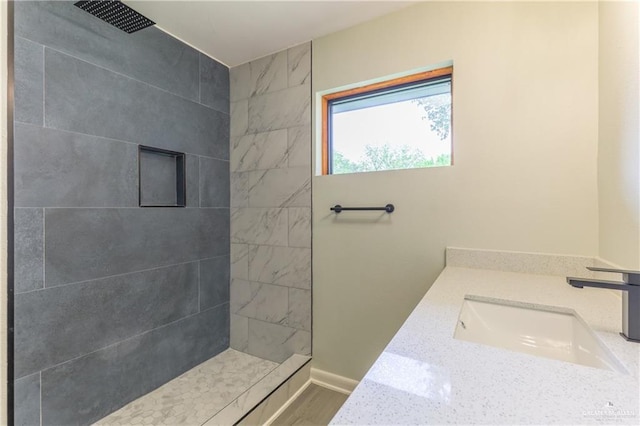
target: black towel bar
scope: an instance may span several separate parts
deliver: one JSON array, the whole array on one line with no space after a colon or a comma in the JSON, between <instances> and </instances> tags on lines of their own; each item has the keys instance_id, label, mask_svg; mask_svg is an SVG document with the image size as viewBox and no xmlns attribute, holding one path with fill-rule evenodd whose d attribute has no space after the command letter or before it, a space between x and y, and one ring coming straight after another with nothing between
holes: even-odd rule
<instances>
[{"instance_id":1,"label":"black towel bar","mask_svg":"<svg viewBox=\"0 0 640 426\"><path fill-rule=\"evenodd\" d=\"M388 204L383 207L344 207L338 204L330 208L330 210L336 212L334 213L339 213L343 211L384 211L388 213L392 213L395 209L394 204Z\"/></svg>"}]
</instances>

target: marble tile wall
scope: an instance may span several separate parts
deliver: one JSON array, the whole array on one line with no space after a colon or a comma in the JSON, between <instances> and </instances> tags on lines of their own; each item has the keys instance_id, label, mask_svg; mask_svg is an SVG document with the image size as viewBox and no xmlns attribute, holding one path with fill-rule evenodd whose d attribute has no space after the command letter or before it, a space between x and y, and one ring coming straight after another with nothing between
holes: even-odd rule
<instances>
[{"instance_id":1,"label":"marble tile wall","mask_svg":"<svg viewBox=\"0 0 640 426\"><path fill-rule=\"evenodd\" d=\"M153 27L128 35L66 2L15 2L15 120L14 124L15 284L15 425L90 424L229 347L230 208L229 182L229 69ZM187 208L138 208L138 143L186 153ZM288 223L285 215L273 224Z\"/></svg>"},{"instance_id":2,"label":"marble tile wall","mask_svg":"<svg viewBox=\"0 0 640 426\"><path fill-rule=\"evenodd\" d=\"M230 316L232 348L273 361L282 362L294 353L310 356L311 350L311 88L311 43L306 43L230 69L230 105L231 261Z\"/></svg>"}]
</instances>

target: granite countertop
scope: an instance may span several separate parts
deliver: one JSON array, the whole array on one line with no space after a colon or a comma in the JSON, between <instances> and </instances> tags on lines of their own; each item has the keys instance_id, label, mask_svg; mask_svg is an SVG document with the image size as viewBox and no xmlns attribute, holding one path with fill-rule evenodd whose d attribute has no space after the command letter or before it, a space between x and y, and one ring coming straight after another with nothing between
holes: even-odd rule
<instances>
[{"instance_id":1,"label":"granite countertop","mask_svg":"<svg viewBox=\"0 0 640 426\"><path fill-rule=\"evenodd\" d=\"M568 285L562 275L539 275L455 266L447 266L440 276L414 310L332 421L332 424L512 424L640 424L640 382L638 372L640 344L627 342L618 334L621 329L621 298L617 291L600 289L576 289ZM474 295L574 309L628 370L626 374L539 357L459 340L453 338L459 312L465 295ZM555 274L564 261L550 262L542 258L544 265L553 264ZM451 262L447 253L448 265L466 262Z\"/></svg>"}]
</instances>

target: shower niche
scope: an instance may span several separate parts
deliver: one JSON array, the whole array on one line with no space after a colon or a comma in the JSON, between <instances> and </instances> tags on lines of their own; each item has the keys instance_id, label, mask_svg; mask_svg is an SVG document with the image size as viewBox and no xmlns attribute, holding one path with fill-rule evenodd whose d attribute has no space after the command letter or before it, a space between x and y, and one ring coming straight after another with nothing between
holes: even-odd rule
<instances>
[{"instance_id":1,"label":"shower niche","mask_svg":"<svg viewBox=\"0 0 640 426\"><path fill-rule=\"evenodd\" d=\"M186 193L185 168L185 154L178 152L140 145L138 151L139 193L139 207L185 207Z\"/></svg>"}]
</instances>

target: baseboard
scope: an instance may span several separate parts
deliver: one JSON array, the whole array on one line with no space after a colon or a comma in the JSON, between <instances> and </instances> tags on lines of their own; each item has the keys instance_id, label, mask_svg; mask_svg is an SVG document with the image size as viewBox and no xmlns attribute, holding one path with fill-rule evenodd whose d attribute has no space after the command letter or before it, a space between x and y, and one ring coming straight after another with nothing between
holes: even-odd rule
<instances>
[{"instance_id":1,"label":"baseboard","mask_svg":"<svg viewBox=\"0 0 640 426\"><path fill-rule=\"evenodd\" d=\"M289 407L302 393L311 383L311 380L307 380L287 401L265 422L263 426L269 426Z\"/></svg>"},{"instance_id":2,"label":"baseboard","mask_svg":"<svg viewBox=\"0 0 640 426\"><path fill-rule=\"evenodd\" d=\"M270 426L312 383L325 388L348 395L350 395L359 382L348 378L324 371L313 368L310 369L310 378L264 423L264 426Z\"/></svg>"},{"instance_id":3,"label":"baseboard","mask_svg":"<svg viewBox=\"0 0 640 426\"><path fill-rule=\"evenodd\" d=\"M358 381L331 373L326 371L321 370L311 367L310 382L326 388L332 390L345 394L350 395L359 383Z\"/></svg>"}]
</instances>

